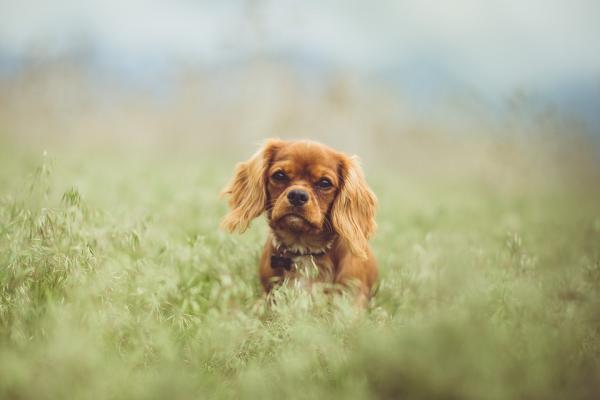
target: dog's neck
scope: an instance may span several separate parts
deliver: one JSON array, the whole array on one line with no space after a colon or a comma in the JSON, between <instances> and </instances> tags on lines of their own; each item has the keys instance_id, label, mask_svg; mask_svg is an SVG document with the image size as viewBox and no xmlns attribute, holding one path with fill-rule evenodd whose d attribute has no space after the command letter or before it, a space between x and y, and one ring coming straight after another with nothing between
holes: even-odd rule
<instances>
[{"instance_id":1,"label":"dog's neck","mask_svg":"<svg viewBox=\"0 0 600 400\"><path fill-rule=\"evenodd\" d=\"M275 252L282 255L295 257L308 255L313 256L320 256L326 254L332 247L336 237L334 233L326 233L317 236L309 235L295 235L288 232L271 229L272 245Z\"/></svg>"}]
</instances>

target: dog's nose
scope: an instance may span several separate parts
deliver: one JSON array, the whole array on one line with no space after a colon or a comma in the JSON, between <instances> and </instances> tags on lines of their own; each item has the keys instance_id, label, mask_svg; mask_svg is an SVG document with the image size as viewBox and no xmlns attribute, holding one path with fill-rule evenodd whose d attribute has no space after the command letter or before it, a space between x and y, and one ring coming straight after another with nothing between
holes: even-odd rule
<instances>
[{"instance_id":1,"label":"dog's nose","mask_svg":"<svg viewBox=\"0 0 600 400\"><path fill-rule=\"evenodd\" d=\"M287 196L288 199L291 204L298 207L303 205L307 202L309 198L307 193L305 191L297 189L294 189L289 192Z\"/></svg>"}]
</instances>

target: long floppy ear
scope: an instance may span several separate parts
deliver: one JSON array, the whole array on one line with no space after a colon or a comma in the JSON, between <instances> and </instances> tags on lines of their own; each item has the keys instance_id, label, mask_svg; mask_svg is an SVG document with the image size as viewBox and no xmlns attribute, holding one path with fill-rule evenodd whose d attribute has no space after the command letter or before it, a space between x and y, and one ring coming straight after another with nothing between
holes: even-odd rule
<instances>
[{"instance_id":1,"label":"long floppy ear","mask_svg":"<svg viewBox=\"0 0 600 400\"><path fill-rule=\"evenodd\" d=\"M265 176L271 160L277 148L281 146L282 142L278 140L270 140L265 143L263 147L248 160L236 165L234 176L230 182L223 190L220 194L229 196L229 205L231 210L224 218L221 223L221 227L231 232L237 231L243 233L248 227L251 221L262 213L265 209L267 198L265 183Z\"/></svg>"},{"instance_id":2,"label":"long floppy ear","mask_svg":"<svg viewBox=\"0 0 600 400\"><path fill-rule=\"evenodd\" d=\"M344 156L340 167L341 187L334 202L331 213L333 227L356 257L367 259L368 240L376 229L375 214L377 203L377 199L366 183L363 172L356 157L349 158Z\"/></svg>"}]
</instances>

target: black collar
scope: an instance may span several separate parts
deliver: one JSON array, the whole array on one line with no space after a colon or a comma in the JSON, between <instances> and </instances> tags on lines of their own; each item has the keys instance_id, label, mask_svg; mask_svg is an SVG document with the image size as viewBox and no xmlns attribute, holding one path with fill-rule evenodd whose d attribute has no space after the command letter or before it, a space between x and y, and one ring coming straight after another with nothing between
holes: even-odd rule
<instances>
[{"instance_id":1,"label":"black collar","mask_svg":"<svg viewBox=\"0 0 600 400\"><path fill-rule=\"evenodd\" d=\"M286 270L286 271L290 271L292 267L292 259L290 258L273 255L271 257L271 268L274 269L278 269L282 268Z\"/></svg>"},{"instance_id":2,"label":"black collar","mask_svg":"<svg viewBox=\"0 0 600 400\"><path fill-rule=\"evenodd\" d=\"M293 251L286 249L280 249L271 254L271 269L277 269L282 268L289 272L292 268L293 264L293 259L297 257L308 256L313 257L317 257L325 255L326 251L304 253L304 252Z\"/></svg>"}]
</instances>

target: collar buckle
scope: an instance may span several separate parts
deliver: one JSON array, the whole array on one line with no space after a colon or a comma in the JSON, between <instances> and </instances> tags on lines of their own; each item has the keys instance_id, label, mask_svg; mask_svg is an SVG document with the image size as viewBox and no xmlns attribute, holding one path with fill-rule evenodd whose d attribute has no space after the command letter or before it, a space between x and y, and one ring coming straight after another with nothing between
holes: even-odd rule
<instances>
[{"instance_id":1,"label":"collar buckle","mask_svg":"<svg viewBox=\"0 0 600 400\"><path fill-rule=\"evenodd\" d=\"M278 269L282 268L286 270L286 271L290 271L292 267L292 259L288 257L272 255L271 258L271 268L274 269Z\"/></svg>"}]
</instances>

